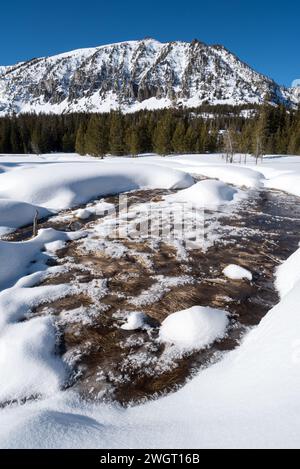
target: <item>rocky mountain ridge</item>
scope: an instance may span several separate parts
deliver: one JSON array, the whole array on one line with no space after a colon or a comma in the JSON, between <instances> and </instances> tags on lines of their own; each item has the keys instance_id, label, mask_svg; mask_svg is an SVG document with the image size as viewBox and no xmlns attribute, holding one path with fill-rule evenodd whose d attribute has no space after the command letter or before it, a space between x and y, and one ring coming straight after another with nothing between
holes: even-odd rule
<instances>
[{"instance_id":1,"label":"rocky mountain ridge","mask_svg":"<svg viewBox=\"0 0 300 469\"><path fill-rule=\"evenodd\" d=\"M81 111L90 112L105 112L119 108L124 112L132 112L142 109L157 109L176 106L196 107L204 103L215 104L259 104L266 100L274 104L282 103L288 106L297 105L300 101L299 90L280 86L267 77L255 71L222 46L216 45L207 45L197 40L190 42L175 42L161 43L151 38L138 41L131 41L85 49L81 49L49 57L34 59L11 66L0 67L0 115L6 115L11 113L40 112L56 114Z\"/></svg>"}]
</instances>

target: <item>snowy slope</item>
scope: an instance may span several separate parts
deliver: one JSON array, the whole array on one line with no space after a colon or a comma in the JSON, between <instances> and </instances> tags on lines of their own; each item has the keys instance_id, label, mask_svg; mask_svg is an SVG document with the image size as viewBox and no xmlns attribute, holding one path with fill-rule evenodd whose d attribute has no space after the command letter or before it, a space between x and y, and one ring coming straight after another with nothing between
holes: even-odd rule
<instances>
[{"instance_id":1,"label":"snowy slope","mask_svg":"<svg viewBox=\"0 0 300 469\"><path fill-rule=\"evenodd\" d=\"M12 112L37 112L56 113L78 111L96 111L105 112L119 107L126 112L142 109L157 109L176 105L197 106L204 102L236 104L249 103L261 103L268 94L272 102L299 102L299 97L294 91L280 87L270 79L254 71L222 46L210 46L198 41L161 43L151 38L139 41L132 41L85 49L81 49L51 57L40 58L8 67L0 67L0 116Z\"/></svg>"}]
</instances>

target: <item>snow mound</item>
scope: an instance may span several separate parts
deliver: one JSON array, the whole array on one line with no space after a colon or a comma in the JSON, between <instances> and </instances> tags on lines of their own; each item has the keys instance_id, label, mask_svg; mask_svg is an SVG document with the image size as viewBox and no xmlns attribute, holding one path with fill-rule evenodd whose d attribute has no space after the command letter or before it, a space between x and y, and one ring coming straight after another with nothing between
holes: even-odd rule
<instances>
[{"instance_id":1,"label":"snow mound","mask_svg":"<svg viewBox=\"0 0 300 469\"><path fill-rule=\"evenodd\" d=\"M7 199L0 199L0 236L9 233L22 226L32 223L37 209L38 211L38 218L42 218L50 215L52 213L50 211L42 207L28 203L17 200Z\"/></svg>"},{"instance_id":2,"label":"snow mound","mask_svg":"<svg viewBox=\"0 0 300 469\"><path fill-rule=\"evenodd\" d=\"M91 210L87 209L78 209L75 213L75 217L82 220L85 220L91 217L92 215L92 214Z\"/></svg>"},{"instance_id":3,"label":"snow mound","mask_svg":"<svg viewBox=\"0 0 300 469\"><path fill-rule=\"evenodd\" d=\"M276 273L276 277L275 284L276 288L279 293L281 298L282 298L286 295L294 288L296 284L300 282L300 249L299 249L291 255L286 261L277 268Z\"/></svg>"},{"instance_id":4,"label":"snow mound","mask_svg":"<svg viewBox=\"0 0 300 469\"><path fill-rule=\"evenodd\" d=\"M65 367L63 363L59 358L55 356L56 336L56 331L51 318L48 317L44 318L37 318L17 324L11 325L6 328L1 336L0 347L0 374L1 378L0 397L0 402L21 399L25 397L33 397L39 395L47 396L59 390L65 378Z\"/></svg>"},{"instance_id":5,"label":"snow mound","mask_svg":"<svg viewBox=\"0 0 300 469\"><path fill-rule=\"evenodd\" d=\"M128 315L126 323L121 326L122 329L127 330L134 330L139 329L143 327L147 324L147 321L148 317L142 312L132 312Z\"/></svg>"},{"instance_id":6,"label":"snow mound","mask_svg":"<svg viewBox=\"0 0 300 469\"><path fill-rule=\"evenodd\" d=\"M262 186L264 181L264 175L256 171L248 168L231 165L226 166L222 165L210 166L199 165L197 168L196 166L194 171L205 176L219 179L224 182L238 186L244 186L250 188L258 188Z\"/></svg>"},{"instance_id":7,"label":"snow mound","mask_svg":"<svg viewBox=\"0 0 300 469\"><path fill-rule=\"evenodd\" d=\"M223 273L227 278L235 280L247 279L251 281L252 281L252 273L248 270L242 267L235 264L231 264L224 268Z\"/></svg>"},{"instance_id":8,"label":"snow mound","mask_svg":"<svg viewBox=\"0 0 300 469\"><path fill-rule=\"evenodd\" d=\"M116 162L101 162L93 160L86 160L82 163L75 161L71 164L67 162L41 164L29 167L25 165L17 170L9 171L0 174L0 198L20 199L26 203L37 204L52 210L61 210L85 203L96 197L138 189L152 189L156 188L169 189L181 189L191 186L194 182L192 176L181 171L152 164L132 164Z\"/></svg>"},{"instance_id":9,"label":"snow mound","mask_svg":"<svg viewBox=\"0 0 300 469\"><path fill-rule=\"evenodd\" d=\"M12 286L17 279L29 273L30 271L30 266L33 267L32 262L43 259L43 253L40 252L48 245L49 250L56 250L64 246L61 244L57 244L58 241L65 241L78 238L81 234L75 232L63 233L50 228L40 230L36 237L23 242L11 242L0 240L0 290ZM48 243L52 243L55 242L55 245Z\"/></svg>"},{"instance_id":10,"label":"snow mound","mask_svg":"<svg viewBox=\"0 0 300 469\"><path fill-rule=\"evenodd\" d=\"M162 322L159 335L161 341L167 343L173 344L182 350L187 351L195 349L201 349L207 347L217 339L224 337L228 323L227 313L225 311L216 309L209 307L195 306L188 309L177 312L170 315Z\"/></svg>"},{"instance_id":11,"label":"snow mound","mask_svg":"<svg viewBox=\"0 0 300 469\"><path fill-rule=\"evenodd\" d=\"M265 187L279 190L294 194L294 195L299 196L300 196L300 178L299 174L295 173L294 175L290 170L288 174L283 174L266 181L265 183Z\"/></svg>"},{"instance_id":12,"label":"snow mound","mask_svg":"<svg viewBox=\"0 0 300 469\"><path fill-rule=\"evenodd\" d=\"M206 208L216 208L225 204L235 201L240 194L239 190L228 185L220 181L214 180L205 180L197 183L192 186L177 193L166 197L166 200L170 202L183 202L192 204L195 206Z\"/></svg>"}]
</instances>

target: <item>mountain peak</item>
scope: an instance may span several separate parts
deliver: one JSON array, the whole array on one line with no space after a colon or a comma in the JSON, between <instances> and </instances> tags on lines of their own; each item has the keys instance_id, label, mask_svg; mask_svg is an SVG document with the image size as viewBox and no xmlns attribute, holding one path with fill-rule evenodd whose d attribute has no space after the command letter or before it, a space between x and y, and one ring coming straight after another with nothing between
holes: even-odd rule
<instances>
[{"instance_id":1,"label":"mountain peak","mask_svg":"<svg viewBox=\"0 0 300 469\"><path fill-rule=\"evenodd\" d=\"M192 42L175 41L163 43L151 38L128 41L71 51L48 57L37 58L8 67L0 67L0 115L25 112L63 113L80 111L91 112L106 112L120 107L125 113L145 109L154 109L175 106L195 107L205 102L213 104L232 104L263 103L267 95L273 103L281 102L289 106L295 104L298 98L295 93L278 85L268 78L256 72L221 45L207 45L195 38Z\"/></svg>"}]
</instances>

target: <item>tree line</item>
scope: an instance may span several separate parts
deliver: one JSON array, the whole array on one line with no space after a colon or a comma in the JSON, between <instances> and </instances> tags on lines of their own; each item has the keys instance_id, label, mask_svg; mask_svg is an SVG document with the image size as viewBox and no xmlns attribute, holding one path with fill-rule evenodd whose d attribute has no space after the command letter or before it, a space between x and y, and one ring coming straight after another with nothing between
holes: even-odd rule
<instances>
[{"instance_id":1,"label":"tree line","mask_svg":"<svg viewBox=\"0 0 300 469\"><path fill-rule=\"evenodd\" d=\"M289 110L282 106L255 106L251 108L244 106L211 106L207 105L196 109L170 109L155 111L141 111L131 114L123 114L119 111L102 114L75 113L62 115L26 114L9 116L0 118L0 153L25 153L76 152L82 155L88 154L98 157L103 157L108 154L119 155L134 155L153 152L163 155L175 153L189 153L222 152L229 141L232 152L270 154L300 154L300 110Z\"/></svg>"}]
</instances>

